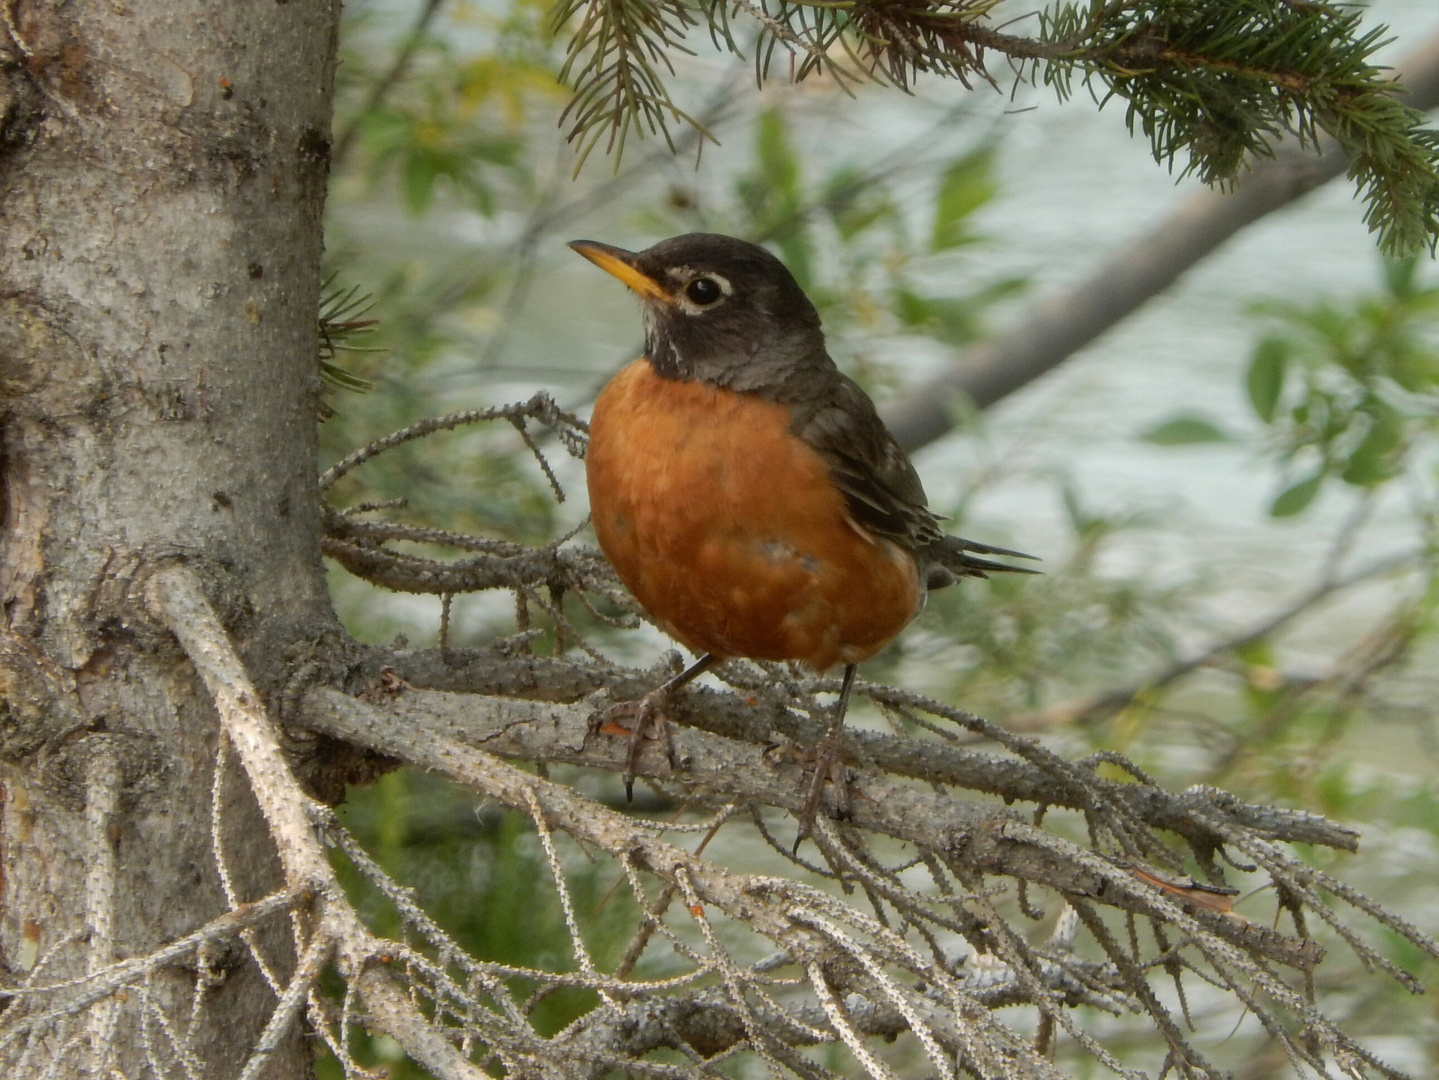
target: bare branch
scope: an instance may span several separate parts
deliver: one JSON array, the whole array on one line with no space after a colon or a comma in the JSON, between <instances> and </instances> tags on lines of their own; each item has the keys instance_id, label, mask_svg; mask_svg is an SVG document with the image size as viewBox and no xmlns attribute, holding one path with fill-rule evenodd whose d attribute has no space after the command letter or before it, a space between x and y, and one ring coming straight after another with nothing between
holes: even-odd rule
<instances>
[{"instance_id":1,"label":"bare branch","mask_svg":"<svg viewBox=\"0 0 1439 1080\"><path fill-rule=\"evenodd\" d=\"M90 934L87 970L92 977L113 962L115 945L113 928L116 884L118 877L115 846L110 833L113 816L118 806L122 777L120 762L109 739L87 741L85 821L87 834L88 862L85 875L86 911ZM104 1075L110 1071L114 1051L113 1028L118 1016L114 1001L106 999L91 1010L87 1017L91 1055L91 1068L96 1076Z\"/></svg>"},{"instance_id":2,"label":"bare branch","mask_svg":"<svg viewBox=\"0 0 1439 1080\"><path fill-rule=\"evenodd\" d=\"M204 926L145 956L118 962L81 978L57 983L40 983L32 980L22 987L0 989L0 999L48 996L69 990L83 990L67 1007L75 1013L125 986L135 985L147 975L209 945L224 941L273 917L308 903L310 895L295 889L284 889L225 913Z\"/></svg>"},{"instance_id":3,"label":"bare branch","mask_svg":"<svg viewBox=\"0 0 1439 1080\"><path fill-rule=\"evenodd\" d=\"M357 984L377 1027L394 1037L417 1062L440 1080L492 1080L487 1073L473 1065L442 1036L414 1007L408 996L379 966L371 965L358 974Z\"/></svg>"},{"instance_id":4,"label":"bare branch","mask_svg":"<svg viewBox=\"0 0 1439 1080\"><path fill-rule=\"evenodd\" d=\"M585 703L561 712L536 708L534 700L573 703L603 690L615 700L638 698L653 688L657 674L560 658L509 655L504 649L440 654L436 652L378 653L412 685L527 700L476 710L472 697L408 694L392 702L397 710L435 711L484 747L502 755L535 759L572 751L584 757L576 763L610 767L595 748L577 749L587 733L586 720L595 703ZM843 734L846 759L870 764L884 773L993 794L1005 799L1082 809L1086 799L1066 780L1029 762L989 755L957 746L849 728ZM1154 786L1114 782L1091 774L1085 781L1155 828L1171 830L1200 845L1218 839L1206 829L1196 830L1192 808L1220 803L1236 825L1273 839L1356 850L1359 836L1353 828L1301 811L1248 804L1207 787L1176 794ZM740 695L693 687L675 707L677 717L687 724L730 739L768 744L777 735L802 746L812 745L827 730L823 720L808 716L814 702L797 691L834 692L838 682L813 681L798 684L793 698L776 685L770 698L754 701ZM877 699L923 705L923 699L876 687L861 687Z\"/></svg>"},{"instance_id":5,"label":"bare branch","mask_svg":"<svg viewBox=\"0 0 1439 1080\"><path fill-rule=\"evenodd\" d=\"M306 1002L330 955L333 943L324 935L315 935L303 955L268 1022L255 1048L240 1075L239 1080L259 1080L263 1075L273 1055Z\"/></svg>"},{"instance_id":6,"label":"bare branch","mask_svg":"<svg viewBox=\"0 0 1439 1080\"><path fill-rule=\"evenodd\" d=\"M470 410L422 420L367 444L333 465L319 478L318 485L321 492L328 490L335 482L358 466L380 454L411 441L445 430L501 419L516 423L530 417L555 429L578 456L582 456L583 441L587 428L582 420L558 408L548 394L540 392L524 403L485 409Z\"/></svg>"},{"instance_id":7,"label":"bare branch","mask_svg":"<svg viewBox=\"0 0 1439 1080\"><path fill-rule=\"evenodd\" d=\"M625 747L614 739L588 747L592 703L558 706L495 698L478 698L410 692L380 708L328 690L314 690L303 699L300 721L310 728L452 775L523 811L528 804L528 775L506 770L489 752L569 764L589 764L617 772L624 768ZM1016 877L1141 913L1153 912L1152 896L1127 869L1110 867L1133 880L1133 888L1116 889L1109 875L1096 879L1089 859L1059 842L1035 844L1016 814L1002 807L960 800L866 773L857 782L850 809L854 826L952 853L972 872ZM762 804L799 812L805 793L803 765L752 745L689 729L675 735L677 750L686 767L682 782L688 799L714 803ZM1195 912L1209 933L1284 964L1308 970L1323 956L1316 943L1299 941L1256 925L1207 912ZM626 819L606 814L603 835L591 826L575 833L576 810L568 809L563 828L610 851L626 850L613 831L634 832ZM640 758L638 775L674 778L657 753ZM544 804L553 815L550 799L580 800L570 789L548 784Z\"/></svg>"},{"instance_id":8,"label":"bare branch","mask_svg":"<svg viewBox=\"0 0 1439 1080\"><path fill-rule=\"evenodd\" d=\"M257 690L253 686L192 570L177 562L158 569L150 581L148 597L162 622L178 639L214 700L223 732L239 756L274 839L288 884L322 895L340 896L338 886L305 809L308 801L291 774Z\"/></svg>"},{"instance_id":9,"label":"bare branch","mask_svg":"<svg viewBox=\"0 0 1439 1080\"><path fill-rule=\"evenodd\" d=\"M596 550L585 548L526 548L512 555L483 554L467 559L442 562L380 547L376 544L332 538L322 540L322 550L356 576L396 592L441 595L559 583L592 590L631 607L619 590L607 562ZM365 523L345 522L336 527L354 535L365 535ZM374 531L396 531L383 528Z\"/></svg>"},{"instance_id":10,"label":"bare branch","mask_svg":"<svg viewBox=\"0 0 1439 1080\"><path fill-rule=\"evenodd\" d=\"M269 827L289 884L316 896L318 918L300 965L282 996L273 1023L288 1024L318 975L318 965L334 951L343 974L356 978L362 988L376 996L371 1004L379 1030L386 1031L421 1060L433 1058L434 1035L410 998L394 990L388 978L369 969L393 951L365 929L339 887L313 822L312 804L287 767L275 731L232 645L210 606L193 571L178 562L158 569L149 581L148 598L159 617L180 642L213 697L224 735L234 746ZM267 1029L252 1061L262 1060L278 1032ZM466 1066L467 1071L440 1071L445 1078L484 1075Z\"/></svg>"}]
</instances>

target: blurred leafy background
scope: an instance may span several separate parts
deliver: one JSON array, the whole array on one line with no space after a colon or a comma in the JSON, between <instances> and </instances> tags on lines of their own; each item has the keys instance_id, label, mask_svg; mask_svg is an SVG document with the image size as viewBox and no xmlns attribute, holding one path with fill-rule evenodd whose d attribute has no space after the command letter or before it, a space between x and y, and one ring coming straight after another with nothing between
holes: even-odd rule
<instances>
[{"instance_id":1,"label":"blurred leafy background","mask_svg":"<svg viewBox=\"0 0 1439 1080\"><path fill-rule=\"evenodd\" d=\"M1040 553L1046 576L948 589L863 675L931 693L1072 752L1119 748L1172 786L1217 783L1250 800L1308 808L1363 827L1364 854L1344 857L1343 875L1434 932L1439 861L1439 726L1435 725L1439 383L1439 279L1429 258L1381 261L1347 191L1325 191L1299 209L1252 229L1160 301L1038 383L984 413L955 399L956 432L916 457L935 505L968 535ZM328 393L322 464L424 415L520 400L542 387L578 411L640 344L636 311L617 285L571 257L563 241L583 236L637 248L673 233L705 228L768 242L820 306L834 357L883 404L1075 279L1185 194L1109 114L1020 87L1013 95L917 83L914 96L817 77L756 92L747 63L705 50L680 65L670 90L720 145L677 130L673 155L661 139L632 140L620 161L595 153L580 173L556 123L569 95L557 79L565 57L546 5L529 0L363 0L347 5L327 242L337 311L375 324L337 338L330 362L345 375ZM370 852L476 955L519 965L563 964L567 937L542 852L517 821L428 776L398 771L353 794L341 812ZM582 471L556 444L547 447L570 499L559 504L513 429L455 431L388 454L341 481L337 503L406 499L400 518L534 544L552 539L584 520ZM1378 1050L1420 1075L1439 1069L1439 1012L1388 983L1377 996L1348 995L1342 958L1319 987ZM361 640L434 643L439 601L382 593L334 569L333 591L345 622ZM616 963L635 913L615 871L575 856L568 867L598 964ZM455 600L449 640L464 646L514 631L513 601L484 595ZM590 641L616 656L649 665L668 644L652 631L618 634L570 610ZM1373 13L1398 27L1401 47L1439 29L1424 0L1390 0ZM1284 1066L1260 1031L1244 1028L1232 1051L1241 1076L1279 1075ZM557 1029L590 1003L558 994L541 1006ZM399 1078L424 1074L377 1042L368 1060ZM1393 959L1433 986L1439 972L1396 944ZM382 929L392 914L369 895L364 910Z\"/></svg>"}]
</instances>

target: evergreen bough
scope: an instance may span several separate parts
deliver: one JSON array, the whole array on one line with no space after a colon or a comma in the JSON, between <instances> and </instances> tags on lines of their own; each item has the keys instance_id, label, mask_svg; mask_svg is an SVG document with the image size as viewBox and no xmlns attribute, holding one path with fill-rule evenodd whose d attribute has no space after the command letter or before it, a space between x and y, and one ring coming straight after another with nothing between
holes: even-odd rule
<instances>
[{"instance_id":1,"label":"evergreen bough","mask_svg":"<svg viewBox=\"0 0 1439 1080\"><path fill-rule=\"evenodd\" d=\"M1103 105L1116 96L1128 103L1126 122L1149 137L1156 159L1212 184L1231 184L1253 156L1270 156L1278 139L1288 133L1312 149L1321 132L1341 145L1367 206L1365 222L1392 256L1433 247L1439 238L1439 133L1423 127L1423 116L1395 98L1396 85L1371 58L1387 40L1384 26L1365 31L1359 10L1310 0L1122 0L1058 5L1041 14L1036 37L997 32L987 20L998 0L740 0L688 3L683 0L562 0L556 11L557 25L573 27L564 75L576 91L563 119L583 159L601 142L617 156L631 131L670 137L670 123L696 124L672 99L665 83L690 29L704 26L717 46L740 54L736 23L751 24L757 81L766 80L777 51L795 60L785 68L798 80L820 70L844 84L863 76L907 90L923 74L995 84L986 66L988 52L1007 57L1019 75L1068 96L1078 81Z\"/></svg>"}]
</instances>

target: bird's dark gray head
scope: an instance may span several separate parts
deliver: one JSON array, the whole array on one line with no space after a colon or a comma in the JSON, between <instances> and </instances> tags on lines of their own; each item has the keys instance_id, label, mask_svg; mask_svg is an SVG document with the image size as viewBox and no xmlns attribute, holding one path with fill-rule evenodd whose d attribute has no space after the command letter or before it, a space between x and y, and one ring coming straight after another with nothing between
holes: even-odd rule
<instances>
[{"instance_id":1,"label":"bird's dark gray head","mask_svg":"<svg viewBox=\"0 0 1439 1080\"><path fill-rule=\"evenodd\" d=\"M647 358L661 377L701 381L733 389L783 397L779 389L800 374L835 370L825 351L818 313L788 270L775 256L757 245L719 234L691 233L668 239L637 253L590 241L572 241L571 248L629 285L643 299Z\"/></svg>"}]
</instances>

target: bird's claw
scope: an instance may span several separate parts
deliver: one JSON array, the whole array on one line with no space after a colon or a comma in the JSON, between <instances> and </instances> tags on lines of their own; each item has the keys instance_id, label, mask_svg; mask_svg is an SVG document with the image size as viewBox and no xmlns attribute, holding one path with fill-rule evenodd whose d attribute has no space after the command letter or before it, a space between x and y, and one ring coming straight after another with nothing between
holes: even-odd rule
<instances>
[{"instance_id":1,"label":"bird's claw","mask_svg":"<svg viewBox=\"0 0 1439 1080\"><path fill-rule=\"evenodd\" d=\"M671 770L677 769L677 759L669 722L666 712L669 694L662 687L635 701L617 703L595 714L591 721L591 731L602 734L625 735L628 739L623 776L627 801L633 800L633 786L642 750L646 737L658 738L661 743ZM629 727L620 721L629 721Z\"/></svg>"},{"instance_id":2,"label":"bird's claw","mask_svg":"<svg viewBox=\"0 0 1439 1080\"><path fill-rule=\"evenodd\" d=\"M850 795L848 774L837 733L830 733L807 751L794 746L794 753L801 761L810 765L811 770L804 800L797 815L798 830L791 852L797 851L801 843L810 836L823 797L826 781L833 786L836 818L842 820L850 817Z\"/></svg>"}]
</instances>

